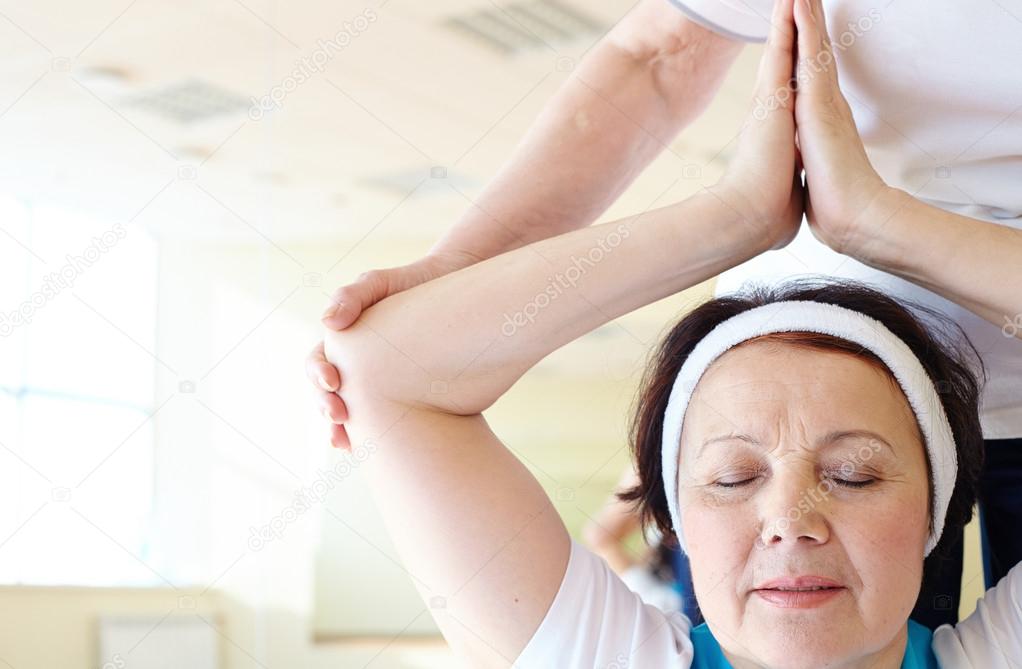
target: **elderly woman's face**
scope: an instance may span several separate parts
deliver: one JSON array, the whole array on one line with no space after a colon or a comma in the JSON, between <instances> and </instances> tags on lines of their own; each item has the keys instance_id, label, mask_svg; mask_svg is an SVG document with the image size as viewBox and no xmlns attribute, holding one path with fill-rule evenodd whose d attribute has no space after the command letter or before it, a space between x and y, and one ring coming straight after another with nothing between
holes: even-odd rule
<instances>
[{"instance_id":1,"label":"elderly woman's face","mask_svg":"<svg viewBox=\"0 0 1022 669\"><path fill-rule=\"evenodd\" d=\"M851 355L756 340L732 349L718 359L701 378L687 411L682 436L679 494L696 595L710 629L736 667L900 666L905 640L905 624L918 595L929 517L926 454L910 407L900 388L879 369Z\"/></svg>"}]
</instances>

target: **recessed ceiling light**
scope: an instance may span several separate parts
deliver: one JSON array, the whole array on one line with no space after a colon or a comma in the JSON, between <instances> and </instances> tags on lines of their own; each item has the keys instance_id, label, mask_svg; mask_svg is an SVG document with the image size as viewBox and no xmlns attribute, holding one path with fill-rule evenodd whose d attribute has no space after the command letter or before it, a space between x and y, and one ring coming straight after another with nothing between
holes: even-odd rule
<instances>
[{"instance_id":1,"label":"recessed ceiling light","mask_svg":"<svg viewBox=\"0 0 1022 669\"><path fill-rule=\"evenodd\" d=\"M449 17L444 21L445 25L462 35L479 42L495 50L509 54L521 51L538 49L557 44L564 44L603 33L608 27L592 17L556 0L522 0L499 6L488 7Z\"/></svg>"},{"instance_id":2,"label":"recessed ceiling light","mask_svg":"<svg viewBox=\"0 0 1022 669\"><path fill-rule=\"evenodd\" d=\"M249 101L240 95L215 85L198 80L191 79L148 92L127 97L124 101L127 105L138 107L181 123L194 123L223 115L243 112L249 108Z\"/></svg>"}]
</instances>

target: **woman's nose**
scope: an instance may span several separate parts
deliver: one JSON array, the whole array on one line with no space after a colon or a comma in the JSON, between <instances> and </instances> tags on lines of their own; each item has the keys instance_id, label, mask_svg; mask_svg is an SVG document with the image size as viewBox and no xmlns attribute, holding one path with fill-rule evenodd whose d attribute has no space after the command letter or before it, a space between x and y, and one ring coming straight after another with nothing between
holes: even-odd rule
<instances>
[{"instance_id":1,"label":"woman's nose","mask_svg":"<svg viewBox=\"0 0 1022 669\"><path fill-rule=\"evenodd\" d=\"M777 472L761 491L761 504L760 515L762 524L759 540L763 547L789 543L825 543L829 538L829 526L827 518L827 506L830 489L819 481L815 473Z\"/></svg>"}]
</instances>

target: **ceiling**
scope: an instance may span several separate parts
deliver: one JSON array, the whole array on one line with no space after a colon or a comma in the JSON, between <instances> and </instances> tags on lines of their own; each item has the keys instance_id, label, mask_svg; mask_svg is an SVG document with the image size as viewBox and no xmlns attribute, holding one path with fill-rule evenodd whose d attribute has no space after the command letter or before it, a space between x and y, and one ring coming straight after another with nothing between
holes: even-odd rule
<instances>
[{"instance_id":1,"label":"ceiling","mask_svg":"<svg viewBox=\"0 0 1022 669\"><path fill-rule=\"evenodd\" d=\"M134 221L163 235L257 243L270 240L283 246L321 240L359 240L371 233L372 241L397 248L411 240L433 240L452 223L507 157L540 108L569 74L564 64L580 57L633 4L628 0L505 1L441 0L428 3L388 0L277 3L254 0L103 0L87 3L43 0L8 4L0 11L0 127L2 188L24 198L59 202L122 222ZM612 217L640 210L679 175L683 159L707 162L733 138L747 103L757 50L745 52L709 112L676 140L607 214ZM250 114L251 101L273 92L285 94L268 113ZM286 92L301 58L308 77ZM338 40L341 48L323 46L343 29L355 37ZM320 72L308 67L314 57L323 65Z\"/></svg>"},{"instance_id":2,"label":"ceiling","mask_svg":"<svg viewBox=\"0 0 1022 669\"><path fill-rule=\"evenodd\" d=\"M28 3L4 3L0 11L0 189L25 200L61 204L106 221L144 228L164 239L248 245L323 273L323 284L341 282L358 270L402 264L418 256L456 220L499 168L578 59L632 6L632 0L519 0L437 0L427 3L393 0L275 3L262 0L99 0L87 3L38 0ZM600 219L611 220L684 197L719 174L749 103L759 49L744 50L709 110L670 145ZM594 359L615 378L630 375L668 322L690 305L694 295L681 295L620 318L545 360L539 371L591 371ZM317 250L344 258L358 250L343 266L317 267ZM704 166L701 180L678 177L694 162ZM261 113L252 112L253 102L275 94L278 100Z\"/></svg>"}]
</instances>

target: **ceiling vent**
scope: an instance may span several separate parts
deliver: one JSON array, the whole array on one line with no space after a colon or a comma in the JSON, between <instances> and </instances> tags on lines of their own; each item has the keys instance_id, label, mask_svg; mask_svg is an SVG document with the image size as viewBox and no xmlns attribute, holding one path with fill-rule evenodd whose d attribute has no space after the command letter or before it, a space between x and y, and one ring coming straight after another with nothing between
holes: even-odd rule
<instances>
[{"instance_id":1,"label":"ceiling vent","mask_svg":"<svg viewBox=\"0 0 1022 669\"><path fill-rule=\"evenodd\" d=\"M608 27L592 17L554 0L525 0L473 11L446 19L444 25L467 37L499 52L510 55L519 52L566 44L582 38L602 34Z\"/></svg>"},{"instance_id":2,"label":"ceiling vent","mask_svg":"<svg viewBox=\"0 0 1022 669\"><path fill-rule=\"evenodd\" d=\"M246 98L225 89L197 80L189 80L126 98L125 103L183 124L198 122L226 114L234 114L245 111L250 103Z\"/></svg>"}]
</instances>

